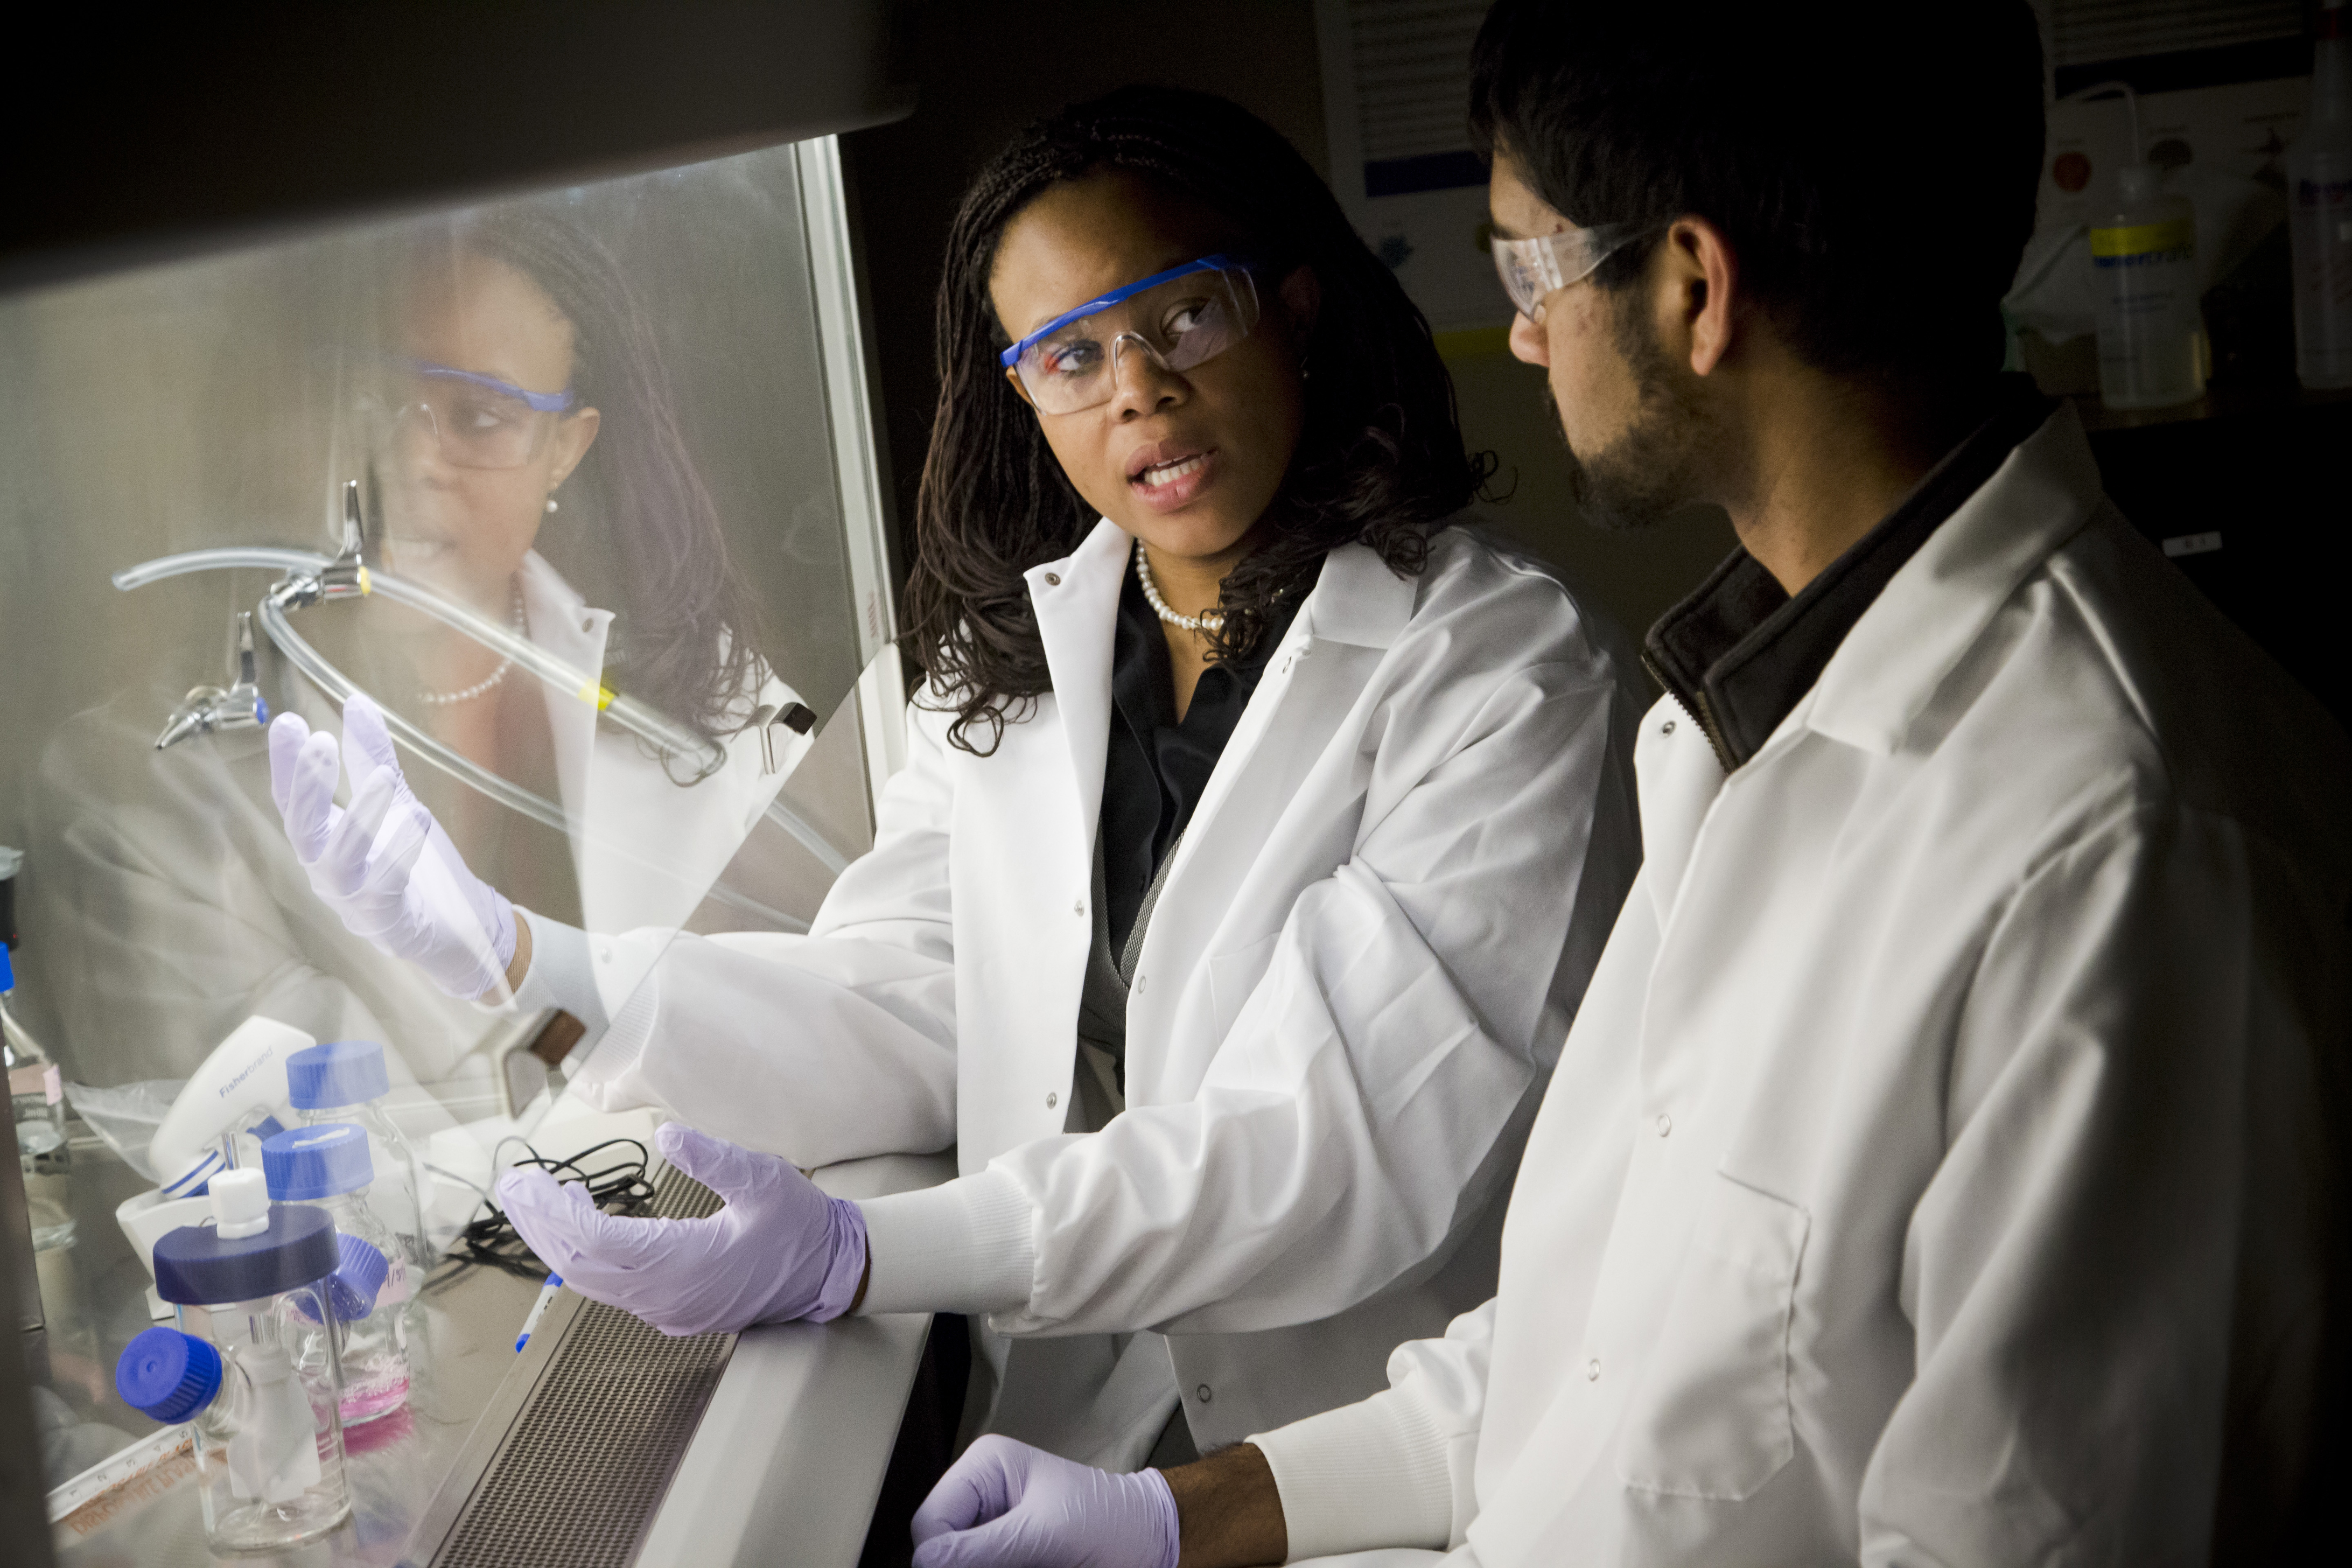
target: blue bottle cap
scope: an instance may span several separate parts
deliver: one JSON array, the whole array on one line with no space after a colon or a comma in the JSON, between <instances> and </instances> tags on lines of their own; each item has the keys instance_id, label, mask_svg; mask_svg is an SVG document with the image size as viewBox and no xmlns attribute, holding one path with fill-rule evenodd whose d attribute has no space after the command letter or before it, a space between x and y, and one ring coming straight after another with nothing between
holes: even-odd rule
<instances>
[{"instance_id":1,"label":"blue bottle cap","mask_svg":"<svg viewBox=\"0 0 2352 1568\"><path fill-rule=\"evenodd\" d=\"M388 1272L388 1261L379 1248L359 1237L345 1233L338 1236L340 1264L328 1284L335 1316L346 1322L362 1320L372 1312Z\"/></svg>"},{"instance_id":2,"label":"blue bottle cap","mask_svg":"<svg viewBox=\"0 0 2352 1568\"><path fill-rule=\"evenodd\" d=\"M217 1351L209 1342L159 1325L143 1331L131 1340L119 1359L116 1375L117 1390L126 1404L164 1425L182 1422L211 1402L222 1382L222 1363Z\"/></svg>"},{"instance_id":3,"label":"blue bottle cap","mask_svg":"<svg viewBox=\"0 0 2352 1568\"><path fill-rule=\"evenodd\" d=\"M375 1041L346 1040L323 1043L296 1053L288 1058L287 1067L291 1105L301 1110L324 1110L373 1100L388 1093L389 1085L383 1046Z\"/></svg>"},{"instance_id":4,"label":"blue bottle cap","mask_svg":"<svg viewBox=\"0 0 2352 1568\"><path fill-rule=\"evenodd\" d=\"M367 1186L373 1179L373 1163L365 1131L355 1124L336 1122L293 1129L266 1140L262 1145L263 1171L271 1200L283 1203L314 1201Z\"/></svg>"},{"instance_id":5,"label":"blue bottle cap","mask_svg":"<svg viewBox=\"0 0 2352 1568\"><path fill-rule=\"evenodd\" d=\"M13 965L5 942L0 940L0 992L12 991L15 986Z\"/></svg>"},{"instance_id":6,"label":"blue bottle cap","mask_svg":"<svg viewBox=\"0 0 2352 1568\"><path fill-rule=\"evenodd\" d=\"M271 1205L266 1231L246 1237L224 1240L211 1225L179 1227L158 1239L154 1250L155 1289L163 1300L184 1304L221 1304L259 1300L316 1282L339 1268L340 1258L332 1218L325 1210L299 1204L283 1204Z\"/></svg>"}]
</instances>

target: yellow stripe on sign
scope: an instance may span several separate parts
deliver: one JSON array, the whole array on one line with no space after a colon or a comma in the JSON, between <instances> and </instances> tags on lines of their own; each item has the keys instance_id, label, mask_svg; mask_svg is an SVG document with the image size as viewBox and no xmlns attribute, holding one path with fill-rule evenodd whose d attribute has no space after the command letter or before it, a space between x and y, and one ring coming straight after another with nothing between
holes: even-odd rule
<instances>
[{"instance_id":1,"label":"yellow stripe on sign","mask_svg":"<svg viewBox=\"0 0 2352 1568\"><path fill-rule=\"evenodd\" d=\"M1509 326L1466 329L1433 332L1433 337L1442 359L1451 362L1498 355L1508 353Z\"/></svg>"},{"instance_id":2,"label":"yellow stripe on sign","mask_svg":"<svg viewBox=\"0 0 2352 1568\"><path fill-rule=\"evenodd\" d=\"M607 710L617 698L617 693L595 682L592 681L583 685L575 694L579 700L591 702L599 712Z\"/></svg>"},{"instance_id":3,"label":"yellow stripe on sign","mask_svg":"<svg viewBox=\"0 0 2352 1568\"><path fill-rule=\"evenodd\" d=\"M2091 250L2095 258L2116 258L2193 248L2194 239L2194 220L2178 219L2157 224L2110 227L2093 227L2090 231Z\"/></svg>"}]
</instances>

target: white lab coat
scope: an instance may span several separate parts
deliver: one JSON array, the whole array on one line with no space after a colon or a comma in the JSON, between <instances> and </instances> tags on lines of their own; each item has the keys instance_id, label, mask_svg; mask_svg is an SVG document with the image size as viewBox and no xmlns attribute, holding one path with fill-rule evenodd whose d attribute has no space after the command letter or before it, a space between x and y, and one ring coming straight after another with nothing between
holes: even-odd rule
<instances>
[{"instance_id":1,"label":"white lab coat","mask_svg":"<svg viewBox=\"0 0 2352 1568\"><path fill-rule=\"evenodd\" d=\"M177 693L139 689L74 721L44 751L34 805L24 926L72 1075L93 1084L185 1077L246 1016L269 1016L320 1038L374 1038L389 1045L388 1068L397 1083L421 1083L467 1116L496 1110L486 1065L471 1054L501 1021L477 1005L446 997L412 966L383 956L319 902L288 846L269 790L266 733L255 731L201 737L159 752L152 742ZM545 688L562 805L578 819L572 848L583 909L606 925L684 922L809 742L792 736L777 773L766 774L757 737L736 738L722 771L686 790L676 785L656 758L571 693ZM612 612L592 608L535 552L520 574L529 636L583 671L600 671ZM314 725L334 726L333 711L296 675L300 709ZM771 677L759 700L788 702L792 695ZM790 889L770 889L772 901L790 905Z\"/></svg>"},{"instance_id":2,"label":"white lab coat","mask_svg":"<svg viewBox=\"0 0 2352 1568\"><path fill-rule=\"evenodd\" d=\"M1110 722L1113 626L1132 540L1106 520L1070 555L1027 574L1053 686L983 759L947 743L948 713L916 704L905 771L887 788L876 847L836 883L809 937L679 938L582 1074L612 1106L651 1100L714 1132L813 1164L868 1153L957 1146L961 1181L866 1205L874 1266L867 1309L992 1312L987 1349L1002 1377L992 1428L1105 1464L1139 1463L1182 1389L1195 1440L1214 1443L1374 1386L1391 1346L1487 1292L1499 1205L1544 1076L1634 867L1628 670L1554 576L1454 527L1435 534L1425 572L1402 579L1362 545L1336 549L1270 660L1181 842L1139 953L1127 1014L1126 1110L1099 1132L1067 1137L1080 994L1091 932L1090 874ZM599 941L599 953L625 969L627 943Z\"/></svg>"},{"instance_id":3,"label":"white lab coat","mask_svg":"<svg viewBox=\"0 0 2352 1568\"><path fill-rule=\"evenodd\" d=\"M1647 859L1567 1043L1510 1203L1498 1299L1391 1360L1390 1393L1257 1439L1276 1472L1295 1560L1382 1543L1456 1548L1455 1563L2203 1562L2222 1506L2241 1537L2294 1484L2312 1392L2322 1244L2311 1202L2321 1157L2314 1058L2343 1039L2349 759L2343 733L2202 601L2107 504L2074 414L2060 410L1899 571L1759 752L1726 780L1698 727L1668 699L1644 720L1637 758Z\"/></svg>"}]
</instances>

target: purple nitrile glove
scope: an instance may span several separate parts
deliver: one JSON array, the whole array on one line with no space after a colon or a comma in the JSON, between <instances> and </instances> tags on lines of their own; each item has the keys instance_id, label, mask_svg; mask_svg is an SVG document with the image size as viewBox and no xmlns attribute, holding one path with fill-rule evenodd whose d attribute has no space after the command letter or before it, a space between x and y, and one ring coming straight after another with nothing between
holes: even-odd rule
<instances>
[{"instance_id":1,"label":"purple nitrile glove","mask_svg":"<svg viewBox=\"0 0 2352 1568\"><path fill-rule=\"evenodd\" d=\"M342 743L329 731L313 732L299 714L280 713L268 731L272 792L289 838L313 889L350 930L388 954L415 963L446 994L464 999L482 998L500 987L516 950L515 915L509 901L469 871L446 833L407 786L381 711L372 700L356 693L345 703ZM339 771L348 771L353 791L348 812L332 803Z\"/></svg>"},{"instance_id":2,"label":"purple nitrile glove","mask_svg":"<svg viewBox=\"0 0 2352 1568\"><path fill-rule=\"evenodd\" d=\"M1085 1466L992 1434L979 1437L941 1479L912 1518L915 1568L1174 1568L1179 1559L1179 1517L1171 1491L1159 1469L1120 1475Z\"/></svg>"},{"instance_id":3,"label":"purple nitrile glove","mask_svg":"<svg viewBox=\"0 0 2352 1568\"><path fill-rule=\"evenodd\" d=\"M848 1310L864 1275L866 1257L865 1221L856 1203L828 1197L787 1161L748 1150L673 1121L657 1130L656 1143L669 1163L715 1191L727 1205L716 1215L696 1219L635 1218L604 1214L578 1184L559 1184L545 1170L513 1168L498 1180L495 1193L519 1234L569 1288L590 1299L621 1308L671 1336L736 1331L761 1322L832 1320Z\"/></svg>"}]
</instances>

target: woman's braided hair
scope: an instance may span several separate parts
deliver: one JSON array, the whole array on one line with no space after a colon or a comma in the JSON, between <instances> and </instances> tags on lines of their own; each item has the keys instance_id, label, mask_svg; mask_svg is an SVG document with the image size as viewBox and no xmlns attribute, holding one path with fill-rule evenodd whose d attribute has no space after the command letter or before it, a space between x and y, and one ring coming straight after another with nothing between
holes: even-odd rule
<instances>
[{"instance_id":1,"label":"woman's braided hair","mask_svg":"<svg viewBox=\"0 0 2352 1568\"><path fill-rule=\"evenodd\" d=\"M1271 510L1273 538L1225 577L1212 657L1244 655L1262 637L1276 601L1305 592L1327 552L1360 541L1402 576L1423 570L1431 530L1473 498L1493 461L1465 454L1450 380L1422 314L1357 235L1328 188L1282 135L1229 100L1198 92L1134 86L1070 108L1025 128L976 178L952 224L935 315L940 396L918 500L914 557L906 599L908 645L941 705L956 710L949 738L965 751L985 755L1052 684L1023 573L1076 548L1097 515L1062 472L1031 412L1004 380L998 354L1011 340L994 316L987 285L997 246L1009 222L1048 186L1101 170L1126 170L1209 207L1236 224L1269 280L1311 266L1321 286L1321 307L1303 359L1311 367L1301 439Z\"/></svg>"}]
</instances>

